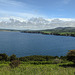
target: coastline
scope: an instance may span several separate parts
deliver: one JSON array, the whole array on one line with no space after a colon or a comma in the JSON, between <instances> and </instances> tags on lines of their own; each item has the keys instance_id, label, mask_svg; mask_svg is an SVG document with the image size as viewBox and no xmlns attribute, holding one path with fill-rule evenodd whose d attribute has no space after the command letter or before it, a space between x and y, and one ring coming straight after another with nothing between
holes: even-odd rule
<instances>
[{"instance_id":1,"label":"coastline","mask_svg":"<svg viewBox=\"0 0 75 75\"><path fill-rule=\"evenodd\" d=\"M75 34L65 34L55 33L51 33L53 32L48 33L41 31L21 31L21 33L35 33L47 35L51 35L62 36L70 36L75 37Z\"/></svg>"}]
</instances>

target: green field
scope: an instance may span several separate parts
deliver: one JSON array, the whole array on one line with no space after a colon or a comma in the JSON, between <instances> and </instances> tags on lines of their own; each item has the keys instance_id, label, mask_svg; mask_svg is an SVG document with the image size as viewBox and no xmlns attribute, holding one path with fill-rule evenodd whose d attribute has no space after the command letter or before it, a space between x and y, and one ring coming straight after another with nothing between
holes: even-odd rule
<instances>
[{"instance_id":1,"label":"green field","mask_svg":"<svg viewBox=\"0 0 75 75\"><path fill-rule=\"evenodd\" d=\"M71 62L69 62L67 63L53 64L43 64L45 65L41 64L37 65L33 64L26 64L28 63L21 64L17 67L15 68L11 68L8 63L4 64L2 64L4 63L0 64L0 75L75 75L74 72L75 74L75 67L71 65L74 64ZM70 65L68 65L69 63ZM63 65L64 65L64 66L63 67Z\"/></svg>"}]
</instances>

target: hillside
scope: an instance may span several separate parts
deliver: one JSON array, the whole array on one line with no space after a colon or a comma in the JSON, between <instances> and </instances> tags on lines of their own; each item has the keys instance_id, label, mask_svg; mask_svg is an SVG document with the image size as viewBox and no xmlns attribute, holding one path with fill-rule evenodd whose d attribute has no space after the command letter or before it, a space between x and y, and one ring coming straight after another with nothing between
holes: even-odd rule
<instances>
[{"instance_id":1,"label":"hillside","mask_svg":"<svg viewBox=\"0 0 75 75\"><path fill-rule=\"evenodd\" d=\"M75 27L57 27L59 28L52 29L40 30L28 30L24 31L24 30L20 32L25 33L37 33L50 35L55 35L68 36L75 36Z\"/></svg>"},{"instance_id":2,"label":"hillside","mask_svg":"<svg viewBox=\"0 0 75 75\"><path fill-rule=\"evenodd\" d=\"M57 27L59 28L52 29L40 30L20 30L8 29L0 29L0 31L17 31L23 33L37 33L50 35L55 35L68 36L74 36L75 38L75 27Z\"/></svg>"},{"instance_id":3,"label":"hillside","mask_svg":"<svg viewBox=\"0 0 75 75\"><path fill-rule=\"evenodd\" d=\"M48 29L44 31L52 31L55 32L53 31L60 32L75 32L75 27L60 27L53 29Z\"/></svg>"}]
</instances>

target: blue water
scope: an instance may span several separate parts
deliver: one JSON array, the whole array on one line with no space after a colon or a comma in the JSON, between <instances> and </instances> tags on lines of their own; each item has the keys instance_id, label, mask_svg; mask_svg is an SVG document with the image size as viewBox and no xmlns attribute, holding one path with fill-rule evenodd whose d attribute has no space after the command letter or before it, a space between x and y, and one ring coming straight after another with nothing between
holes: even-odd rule
<instances>
[{"instance_id":1,"label":"blue water","mask_svg":"<svg viewBox=\"0 0 75 75\"><path fill-rule=\"evenodd\" d=\"M68 50L75 49L75 37L63 36L46 35L41 34L27 33L13 32L1 32L0 30L0 53L5 53L10 56L10 55L14 54L18 57L24 56L35 55L44 55L59 56L63 56L67 54Z\"/></svg>"}]
</instances>

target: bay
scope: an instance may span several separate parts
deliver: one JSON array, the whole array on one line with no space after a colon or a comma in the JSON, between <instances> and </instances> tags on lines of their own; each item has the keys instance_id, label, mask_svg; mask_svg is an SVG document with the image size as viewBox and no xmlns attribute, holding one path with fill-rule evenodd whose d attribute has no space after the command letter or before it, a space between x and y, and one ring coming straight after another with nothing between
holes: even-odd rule
<instances>
[{"instance_id":1,"label":"bay","mask_svg":"<svg viewBox=\"0 0 75 75\"><path fill-rule=\"evenodd\" d=\"M59 36L51 35L47 35L32 33L28 33L14 32L10 32L0 31L0 53L5 53L10 56L10 55L14 54L18 57L26 56L35 55L43 55L58 56L65 56L67 54L68 50L70 50L75 49L75 37L65 36Z\"/></svg>"}]
</instances>

